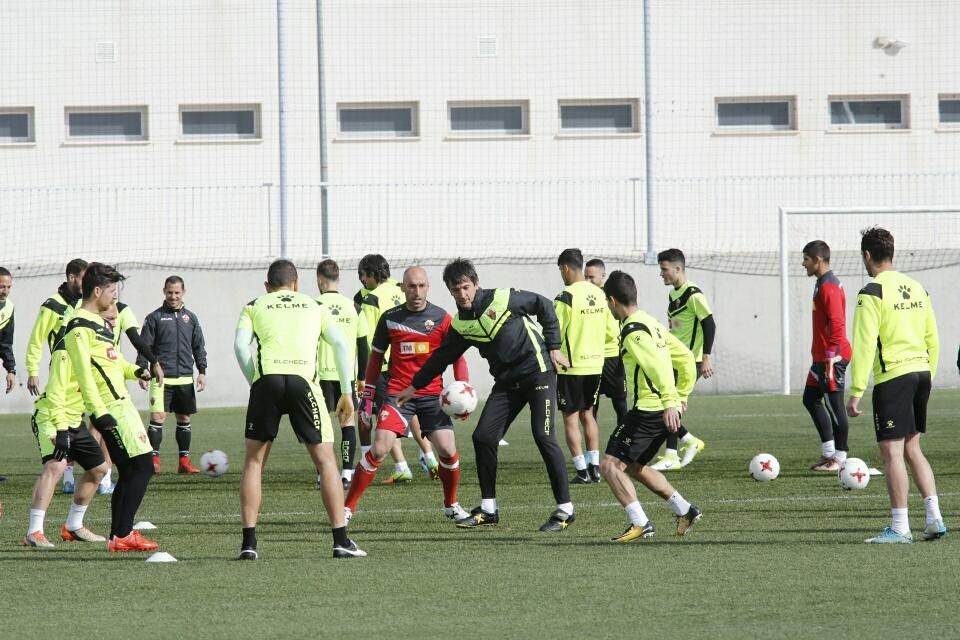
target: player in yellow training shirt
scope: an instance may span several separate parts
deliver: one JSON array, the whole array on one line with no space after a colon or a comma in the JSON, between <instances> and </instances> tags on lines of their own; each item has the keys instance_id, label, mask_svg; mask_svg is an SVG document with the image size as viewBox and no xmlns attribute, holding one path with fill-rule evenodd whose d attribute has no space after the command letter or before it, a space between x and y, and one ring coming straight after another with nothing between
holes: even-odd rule
<instances>
[{"instance_id":1,"label":"player in yellow training shirt","mask_svg":"<svg viewBox=\"0 0 960 640\"><path fill-rule=\"evenodd\" d=\"M359 312L359 306L338 291L340 276L339 265L333 259L325 259L318 264L316 272L317 284L321 295L315 299L326 307L339 327L351 349L351 362L356 358L357 367L351 376L351 380L360 380L366 368L369 353L368 344L368 329L365 315ZM333 349L325 342L321 342L318 355L320 384L328 412L333 412L340 394L338 373ZM352 480L357 440L355 414L341 426L340 460L341 464L341 481L346 492ZM358 409L356 382L353 390L354 410ZM318 470L317 489L322 488Z\"/></svg>"},{"instance_id":2,"label":"player in yellow training shirt","mask_svg":"<svg viewBox=\"0 0 960 640\"><path fill-rule=\"evenodd\" d=\"M330 418L324 407L318 372L318 347L322 339L333 346L341 393L335 410L343 425L353 415L352 382L354 371L350 348L329 312L317 301L299 292L297 269L291 261L280 259L270 265L264 285L267 293L248 303L243 309L237 324L234 348L241 369L251 386L245 426L246 448L240 495L243 536L238 560L257 560L256 526L261 504L262 473L282 416L286 414L299 441L303 443L321 477L321 495L332 529L334 558L346 558L367 556L347 535L343 499L343 490L333 446L334 437ZM256 340L256 354L251 348Z\"/></svg>"},{"instance_id":3,"label":"player in yellow training shirt","mask_svg":"<svg viewBox=\"0 0 960 640\"><path fill-rule=\"evenodd\" d=\"M637 306L637 289L632 276L615 270L603 286L611 313L621 322L621 351L628 383L628 398L631 407L622 425L618 426L610 437L601 465L601 473L617 499L624 508L630 523L623 533L610 539L619 544L653 536L656 528L647 517L638 500L631 478L638 480L651 491L665 500L676 515L675 535L682 536L703 516L700 509L686 501L673 487L662 473L647 465L671 431L676 432L680 428L681 412L695 380L694 355L688 350L671 349L670 335L666 328Z\"/></svg>"},{"instance_id":4,"label":"player in yellow training shirt","mask_svg":"<svg viewBox=\"0 0 960 640\"><path fill-rule=\"evenodd\" d=\"M867 539L866 543L913 543L908 518L909 478L906 471L909 466L926 508L926 526L922 534L925 540L939 539L947 533L940 510L933 470L920 448L920 435L926 432L927 405L939 357L939 338L930 297L920 283L894 270L894 237L884 228L872 227L862 231L861 252L865 269L873 279L858 294L853 323L853 352L850 365L850 398L847 404L847 413L851 418L862 414L858 404L866 389L872 368L874 379L872 402L875 433L884 463L893 523L877 536Z\"/></svg>"},{"instance_id":5,"label":"player in yellow training shirt","mask_svg":"<svg viewBox=\"0 0 960 640\"><path fill-rule=\"evenodd\" d=\"M584 278L582 252L576 248L569 248L562 251L556 262L566 288L555 297L553 304L560 326L562 351L570 362L570 367L558 370L557 387L558 405L563 415L566 439L576 472L573 481L576 485L600 482L599 431L593 411L598 395L603 369L607 319L609 315L601 289ZM582 424L587 448L585 457L580 434Z\"/></svg>"},{"instance_id":6,"label":"player in yellow training shirt","mask_svg":"<svg viewBox=\"0 0 960 640\"><path fill-rule=\"evenodd\" d=\"M100 315L117 301L118 284L125 278L111 266L95 262L88 265L82 281L82 303L65 326L64 342L83 400L86 412L106 443L118 475L112 503L112 520L108 551L146 551L156 549L158 545L133 529L134 518L144 496L153 471L149 441L139 414L128 396L126 380L151 378L148 371L126 361L115 345L113 332Z\"/></svg>"}]
</instances>

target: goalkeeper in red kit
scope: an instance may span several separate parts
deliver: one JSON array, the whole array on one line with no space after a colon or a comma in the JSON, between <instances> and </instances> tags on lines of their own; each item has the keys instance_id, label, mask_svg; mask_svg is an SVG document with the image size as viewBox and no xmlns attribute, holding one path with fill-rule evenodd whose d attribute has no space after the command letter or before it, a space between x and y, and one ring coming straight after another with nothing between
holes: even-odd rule
<instances>
[{"instance_id":1,"label":"goalkeeper in red kit","mask_svg":"<svg viewBox=\"0 0 960 640\"><path fill-rule=\"evenodd\" d=\"M843 400L845 372L852 353L845 329L845 294L841 283L830 267L830 248L824 241L813 240L803 248L803 265L808 277L817 277L813 298L813 320L812 363L803 395L803 403L813 419L821 440L821 458L810 467L815 471L837 472L848 455L848 423Z\"/></svg>"},{"instance_id":2,"label":"goalkeeper in red kit","mask_svg":"<svg viewBox=\"0 0 960 640\"><path fill-rule=\"evenodd\" d=\"M395 396L410 385L413 377L442 341L451 323L451 316L441 308L427 301L429 284L426 272L420 267L410 267L404 272L402 288L407 302L382 313L373 334L372 347L365 375L366 380L361 405L361 420L369 425L374 412L373 397L387 348L391 353L388 374L388 385L382 405L376 408L377 418L372 447L362 457L356 468L345 502L345 515L349 521L356 509L360 498L373 479L378 469L398 438L406 436L413 418L419 418L422 435L431 442L439 454L439 475L443 488L444 513L448 518L461 519L470 516L458 503L459 461L451 418L441 411L439 400L443 378L437 376L417 392L416 396L401 406ZM466 381L468 373L465 361L462 356L454 363L454 375L457 380Z\"/></svg>"}]
</instances>

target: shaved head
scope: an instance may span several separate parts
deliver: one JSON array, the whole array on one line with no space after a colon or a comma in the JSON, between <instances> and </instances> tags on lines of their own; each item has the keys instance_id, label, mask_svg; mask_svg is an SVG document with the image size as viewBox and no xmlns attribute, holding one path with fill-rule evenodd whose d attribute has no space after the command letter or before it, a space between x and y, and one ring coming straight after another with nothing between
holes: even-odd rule
<instances>
[{"instance_id":1,"label":"shaved head","mask_svg":"<svg viewBox=\"0 0 960 640\"><path fill-rule=\"evenodd\" d=\"M411 266L404 271L402 284L402 288L406 298L406 304L409 309L413 311L418 311L424 309L427 304L427 295L429 288L429 283L426 271L421 266Z\"/></svg>"}]
</instances>

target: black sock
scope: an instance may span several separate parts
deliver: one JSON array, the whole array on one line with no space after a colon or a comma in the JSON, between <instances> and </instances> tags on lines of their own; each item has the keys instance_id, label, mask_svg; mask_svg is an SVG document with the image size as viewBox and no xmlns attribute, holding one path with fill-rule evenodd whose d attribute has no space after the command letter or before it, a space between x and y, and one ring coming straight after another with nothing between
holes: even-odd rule
<instances>
[{"instance_id":1,"label":"black sock","mask_svg":"<svg viewBox=\"0 0 960 640\"><path fill-rule=\"evenodd\" d=\"M151 446L153 449L154 454L158 455L160 450L163 436L163 424L150 421L148 429L148 436Z\"/></svg>"},{"instance_id":2,"label":"black sock","mask_svg":"<svg viewBox=\"0 0 960 640\"><path fill-rule=\"evenodd\" d=\"M191 430L191 422L180 422L178 421L176 429L176 439L178 446L180 456L188 456L190 451L192 431Z\"/></svg>"},{"instance_id":3,"label":"black sock","mask_svg":"<svg viewBox=\"0 0 960 640\"><path fill-rule=\"evenodd\" d=\"M120 537L125 537L131 533L136 513L144 497L149 481L153 474L152 457L148 454L143 454L129 459L129 472L124 479L124 488L122 494L122 498L118 501L119 513L114 515L116 524L114 534Z\"/></svg>"},{"instance_id":4,"label":"black sock","mask_svg":"<svg viewBox=\"0 0 960 640\"><path fill-rule=\"evenodd\" d=\"M255 550L257 546L256 531L256 527L246 527L242 529L242 549L250 549Z\"/></svg>"},{"instance_id":5,"label":"black sock","mask_svg":"<svg viewBox=\"0 0 960 640\"><path fill-rule=\"evenodd\" d=\"M332 530L334 545L335 546L345 547L349 545L349 539L347 536L347 531L346 526L337 528L333 528Z\"/></svg>"},{"instance_id":6,"label":"black sock","mask_svg":"<svg viewBox=\"0 0 960 640\"><path fill-rule=\"evenodd\" d=\"M349 425L342 427L341 454L341 470L353 470L357 443L356 427Z\"/></svg>"}]
</instances>

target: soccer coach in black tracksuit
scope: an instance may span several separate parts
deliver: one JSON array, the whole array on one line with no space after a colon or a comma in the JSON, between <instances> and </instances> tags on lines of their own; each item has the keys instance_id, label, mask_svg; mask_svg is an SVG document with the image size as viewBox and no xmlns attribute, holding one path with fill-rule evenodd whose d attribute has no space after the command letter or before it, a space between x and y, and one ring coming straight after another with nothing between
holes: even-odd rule
<instances>
[{"instance_id":1,"label":"soccer coach in black tracksuit","mask_svg":"<svg viewBox=\"0 0 960 640\"><path fill-rule=\"evenodd\" d=\"M439 375L471 346L475 346L488 363L495 383L480 416L473 438L482 502L468 517L457 521L457 527L468 528L496 524L500 521L496 503L496 485L498 442L525 405L529 405L533 437L546 466L557 507L540 531L563 531L574 519L574 509L570 499L565 458L557 442L553 426L557 405L556 395L557 367L568 367L569 363L560 351L561 338L559 323L550 300L536 293L512 289L482 289L478 287L478 276L470 260L457 259L445 266L443 280L459 308L443 341L414 377L410 386L398 395L398 401L405 401ZM529 316L535 316L543 331L531 320Z\"/></svg>"},{"instance_id":2,"label":"soccer coach in black tracksuit","mask_svg":"<svg viewBox=\"0 0 960 640\"><path fill-rule=\"evenodd\" d=\"M199 471L191 464L189 456L192 431L191 416L197 412L195 392L205 390L207 359L203 333L196 315L184 306L185 285L181 277L173 275L167 278L164 284L164 304L146 317L141 330L141 337L151 348L161 364L165 378L162 386L150 383L150 421L148 432L154 456L153 460L155 473L160 473L160 449L163 425L168 412L175 412L177 421L176 438L179 451L178 473L195 474ZM198 373L195 390L193 374L195 365ZM144 358L138 357L138 364Z\"/></svg>"}]
</instances>

